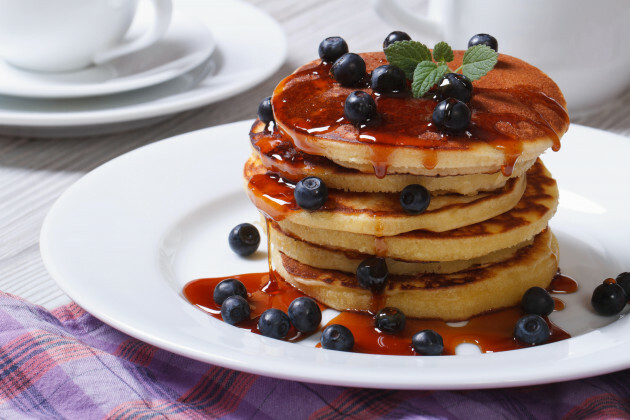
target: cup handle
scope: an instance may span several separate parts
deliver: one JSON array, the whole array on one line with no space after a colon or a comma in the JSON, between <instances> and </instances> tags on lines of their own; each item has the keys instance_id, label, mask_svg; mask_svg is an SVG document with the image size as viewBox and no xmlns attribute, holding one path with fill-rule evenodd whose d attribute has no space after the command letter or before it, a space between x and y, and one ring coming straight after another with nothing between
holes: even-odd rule
<instances>
[{"instance_id":1,"label":"cup handle","mask_svg":"<svg viewBox=\"0 0 630 420\"><path fill-rule=\"evenodd\" d=\"M411 13L407 10L403 9L396 0L372 0L373 6L377 14L381 17L388 23L393 26L401 26L406 31L412 32L414 34L434 40L439 40L443 38L443 28L440 21Z\"/></svg>"},{"instance_id":2,"label":"cup handle","mask_svg":"<svg viewBox=\"0 0 630 420\"><path fill-rule=\"evenodd\" d=\"M102 51L95 54L92 59L93 63L98 65L116 58L135 52L152 44L162 37L168 28L171 21L172 13L172 0L149 0L153 3L154 15L154 21L152 27L148 29L145 33L125 43L116 46L108 50Z\"/></svg>"}]
</instances>

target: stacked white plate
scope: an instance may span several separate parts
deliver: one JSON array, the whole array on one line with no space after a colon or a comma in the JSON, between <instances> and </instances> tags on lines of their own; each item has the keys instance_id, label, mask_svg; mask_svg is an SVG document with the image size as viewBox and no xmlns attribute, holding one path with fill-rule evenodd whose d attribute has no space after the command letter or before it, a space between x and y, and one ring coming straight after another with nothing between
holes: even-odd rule
<instances>
[{"instance_id":1,"label":"stacked white plate","mask_svg":"<svg viewBox=\"0 0 630 420\"><path fill-rule=\"evenodd\" d=\"M149 124L161 117L212 103L240 93L259 83L278 70L286 58L287 44L284 33L276 21L255 7L235 0L196 1L192 0L174 0L174 13L172 22L165 36L155 44L137 53L79 71L66 73L43 73L20 70L0 60L0 132L4 134L24 134L45 136L70 135L79 132L83 135L110 132ZM129 34L142 31L145 14L140 13Z\"/></svg>"}]
</instances>

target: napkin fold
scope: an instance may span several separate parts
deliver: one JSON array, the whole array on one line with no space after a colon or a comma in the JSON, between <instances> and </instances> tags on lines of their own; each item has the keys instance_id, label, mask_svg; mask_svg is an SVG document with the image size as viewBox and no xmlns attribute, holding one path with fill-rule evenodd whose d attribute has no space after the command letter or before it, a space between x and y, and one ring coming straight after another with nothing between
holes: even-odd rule
<instances>
[{"instance_id":1,"label":"napkin fold","mask_svg":"<svg viewBox=\"0 0 630 420\"><path fill-rule=\"evenodd\" d=\"M51 311L0 291L0 418L83 419L141 419L157 417L171 419L244 418L269 419L347 419L412 418L432 419L459 418L561 418L580 419L603 418L630 418L630 370L588 379L540 386L489 390L459 391L403 391L338 387L281 380L236 371L188 359L137 340L106 325L73 303Z\"/></svg>"}]
</instances>

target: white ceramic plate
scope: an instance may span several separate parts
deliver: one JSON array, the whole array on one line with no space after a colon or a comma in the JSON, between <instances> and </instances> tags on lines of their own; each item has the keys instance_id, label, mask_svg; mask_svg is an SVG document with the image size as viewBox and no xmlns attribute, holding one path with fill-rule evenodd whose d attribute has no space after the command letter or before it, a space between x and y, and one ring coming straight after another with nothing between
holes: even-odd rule
<instances>
[{"instance_id":1,"label":"white ceramic plate","mask_svg":"<svg viewBox=\"0 0 630 420\"><path fill-rule=\"evenodd\" d=\"M257 212L242 190L242 166L249 152L248 132L251 122L246 121L190 133L138 149L101 166L77 182L56 202L44 222L40 243L44 263L55 281L73 300L101 320L137 338L185 356L231 368L281 378L339 385L387 388L438 389L500 387L536 384L585 377L630 367L630 320L624 315L608 318L594 315L589 302L593 287L604 279L630 268L630 249L627 244L630 221L627 215L630 202L623 174L630 151L630 140L605 132L574 125L563 139L562 151L545 155L545 161L561 186L561 206L552 224L561 244L561 269L580 281L580 292L562 297L568 308L553 314L551 319L573 335L571 339L537 347L500 353L429 357L382 356L338 352L312 348L314 339L297 345L263 337L218 321L189 304L180 292L189 280L267 270L264 246L252 259L239 258L228 249L227 234L239 222L258 220Z\"/></svg>"},{"instance_id":2,"label":"white ceramic plate","mask_svg":"<svg viewBox=\"0 0 630 420\"><path fill-rule=\"evenodd\" d=\"M60 100L29 99L5 96L0 96L0 133L46 136L64 135L85 135L129 129L151 123L157 118L216 102L243 92L264 80L278 70L286 58L287 46L286 36L278 23L265 13L250 5L237 0L214 0L210 1L174 0L174 7L182 13L194 16L203 22L210 29L216 43L216 49L210 58L186 74L155 86L114 95Z\"/></svg>"},{"instance_id":3,"label":"white ceramic plate","mask_svg":"<svg viewBox=\"0 0 630 420\"><path fill-rule=\"evenodd\" d=\"M72 72L34 72L21 70L0 59L0 95L9 95L36 98L73 98L106 95L133 90L155 85L177 77L195 68L207 59L215 48L215 43L207 26L193 16L176 11L165 35L155 44L136 53L121 57L104 64ZM150 21L150 14L138 13L138 21L130 31L130 37L135 37L137 32L142 33Z\"/></svg>"}]
</instances>

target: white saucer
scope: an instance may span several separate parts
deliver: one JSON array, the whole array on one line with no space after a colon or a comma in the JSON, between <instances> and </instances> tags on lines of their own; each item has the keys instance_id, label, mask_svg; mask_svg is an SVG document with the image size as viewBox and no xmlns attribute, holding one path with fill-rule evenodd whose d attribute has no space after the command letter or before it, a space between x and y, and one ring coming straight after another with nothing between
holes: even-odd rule
<instances>
[{"instance_id":1,"label":"white saucer","mask_svg":"<svg viewBox=\"0 0 630 420\"><path fill-rule=\"evenodd\" d=\"M276 21L258 8L238 0L216 0L210 1L174 0L174 5L177 10L200 19L211 31L217 46L211 57L199 66L185 74L158 85L130 92L98 97L60 99L32 99L7 96L0 96L0 132L4 134L53 137L58 136L85 136L131 129L152 123L159 118L219 101L247 90L263 81L277 71L286 59L287 49L287 39L282 29Z\"/></svg>"},{"instance_id":2,"label":"white saucer","mask_svg":"<svg viewBox=\"0 0 630 420\"><path fill-rule=\"evenodd\" d=\"M210 56L216 45L208 27L193 16L176 11L164 37L155 44L136 53L116 59L104 64L72 72L50 73L29 71L20 69L0 60L0 94L36 98L75 98L113 94L155 85L177 77L195 68ZM133 38L137 32L142 32L150 20L149 14L139 12L137 20L128 35Z\"/></svg>"}]
</instances>

